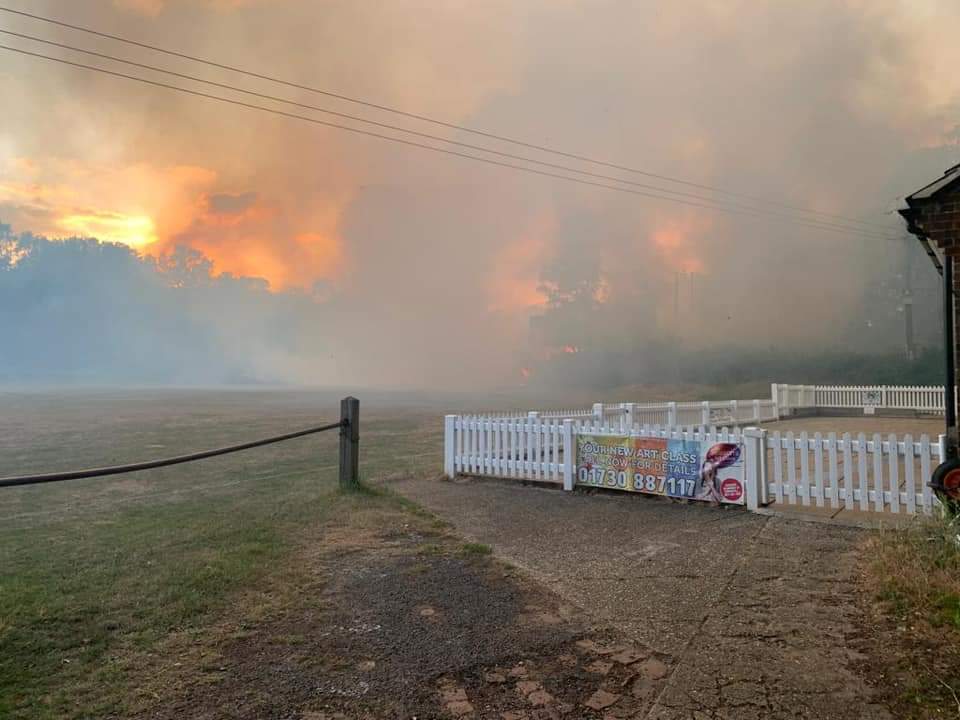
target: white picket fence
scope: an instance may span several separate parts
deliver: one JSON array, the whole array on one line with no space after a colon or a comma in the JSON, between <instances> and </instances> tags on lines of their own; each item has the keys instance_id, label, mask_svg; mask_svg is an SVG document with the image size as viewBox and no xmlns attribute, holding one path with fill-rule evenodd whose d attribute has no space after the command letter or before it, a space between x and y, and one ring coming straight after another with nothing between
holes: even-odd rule
<instances>
[{"instance_id":1,"label":"white picket fence","mask_svg":"<svg viewBox=\"0 0 960 720\"><path fill-rule=\"evenodd\" d=\"M790 415L794 410L811 408L824 409L860 409L868 413L882 410L913 411L920 414L944 415L944 387L938 386L838 386L773 384L771 390L772 399L779 409L781 416Z\"/></svg>"},{"instance_id":2,"label":"white picket fence","mask_svg":"<svg viewBox=\"0 0 960 720\"><path fill-rule=\"evenodd\" d=\"M915 440L909 434L901 438L891 434L883 438L877 433L868 438L863 432L855 436L832 434L766 432L767 464L765 471L768 499L781 503L881 512L931 513L938 502L928 484L932 469L944 458L943 436L932 442L926 434Z\"/></svg>"},{"instance_id":3,"label":"white picket fence","mask_svg":"<svg viewBox=\"0 0 960 720\"><path fill-rule=\"evenodd\" d=\"M801 410L843 410L858 409L869 413L879 410L913 411L920 414L942 415L944 411L944 388L937 386L847 386L794 385L773 383L771 387L771 397L767 399L641 403L595 403L589 408L572 408L531 411L485 412L482 417L490 419L521 419L529 417L548 419L588 419L608 421L621 420L624 431L646 424L673 427L738 425L743 426L775 421Z\"/></svg>"},{"instance_id":4,"label":"white picket fence","mask_svg":"<svg viewBox=\"0 0 960 720\"><path fill-rule=\"evenodd\" d=\"M778 420L777 404L771 399L681 402L596 404L586 409L557 409L530 411L488 412L470 417L498 420L538 417L544 419L600 420L625 432L643 425L658 425L670 427L737 425L741 426Z\"/></svg>"},{"instance_id":5,"label":"white picket fence","mask_svg":"<svg viewBox=\"0 0 960 720\"><path fill-rule=\"evenodd\" d=\"M671 438L712 442L742 442L745 448L747 508L756 509L771 502L878 512L931 513L938 503L927 484L932 469L944 458L943 437L933 442L925 435L914 441L913 437L845 435L769 432L760 428L672 427L642 424L626 425L626 412L615 418L573 418L543 417L531 412L525 417L501 418L449 415L445 419L444 472L450 477L462 474L517 479L559 484L569 491L574 487L576 443L579 433Z\"/></svg>"},{"instance_id":6,"label":"white picket fence","mask_svg":"<svg viewBox=\"0 0 960 720\"><path fill-rule=\"evenodd\" d=\"M447 415L446 419L445 438L445 468L448 475L466 474L563 483L563 460L572 458L572 449L564 448L565 429L572 429L574 421L570 419L546 418L535 415L501 420L478 416L457 416Z\"/></svg>"}]
</instances>

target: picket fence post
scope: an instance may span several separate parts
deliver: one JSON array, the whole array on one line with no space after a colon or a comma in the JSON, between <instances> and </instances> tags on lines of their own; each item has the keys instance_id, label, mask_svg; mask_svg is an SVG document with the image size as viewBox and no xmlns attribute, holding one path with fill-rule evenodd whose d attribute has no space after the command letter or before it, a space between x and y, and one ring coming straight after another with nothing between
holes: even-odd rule
<instances>
[{"instance_id":1,"label":"picket fence post","mask_svg":"<svg viewBox=\"0 0 960 720\"><path fill-rule=\"evenodd\" d=\"M455 477L455 427L456 415L445 415L445 421L444 444L444 470L446 477L451 479Z\"/></svg>"},{"instance_id":2,"label":"picket fence post","mask_svg":"<svg viewBox=\"0 0 960 720\"><path fill-rule=\"evenodd\" d=\"M743 435L745 443L745 476L746 508L750 510L757 510L760 506L768 503L766 469L766 431L755 427L749 427L744 430Z\"/></svg>"},{"instance_id":3,"label":"picket fence post","mask_svg":"<svg viewBox=\"0 0 960 720\"><path fill-rule=\"evenodd\" d=\"M563 481L563 487L565 491L572 491L574 488L574 479L576 459L576 453L575 449L573 419L564 419L562 431L563 435L563 465L562 469Z\"/></svg>"},{"instance_id":4,"label":"picket fence post","mask_svg":"<svg viewBox=\"0 0 960 720\"><path fill-rule=\"evenodd\" d=\"M603 403L593 403L593 417L598 420L602 421L604 413Z\"/></svg>"},{"instance_id":5,"label":"picket fence post","mask_svg":"<svg viewBox=\"0 0 960 720\"><path fill-rule=\"evenodd\" d=\"M677 423L677 402L668 402L668 427L676 427Z\"/></svg>"},{"instance_id":6,"label":"picket fence post","mask_svg":"<svg viewBox=\"0 0 960 720\"><path fill-rule=\"evenodd\" d=\"M706 427L710 424L710 401L703 401L701 405L701 424Z\"/></svg>"}]
</instances>

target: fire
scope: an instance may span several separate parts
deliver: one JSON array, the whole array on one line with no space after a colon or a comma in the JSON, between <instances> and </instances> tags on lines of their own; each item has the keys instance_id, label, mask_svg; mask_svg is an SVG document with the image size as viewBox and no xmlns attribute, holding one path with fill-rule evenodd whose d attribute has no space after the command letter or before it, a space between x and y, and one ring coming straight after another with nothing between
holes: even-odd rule
<instances>
[{"instance_id":1,"label":"fire","mask_svg":"<svg viewBox=\"0 0 960 720\"><path fill-rule=\"evenodd\" d=\"M575 354L580 352L580 350L577 346L571 345L565 345L562 350L566 354Z\"/></svg>"},{"instance_id":2,"label":"fire","mask_svg":"<svg viewBox=\"0 0 960 720\"><path fill-rule=\"evenodd\" d=\"M532 373L531 369L524 367L520 368L520 373L523 379L525 380L529 379Z\"/></svg>"}]
</instances>

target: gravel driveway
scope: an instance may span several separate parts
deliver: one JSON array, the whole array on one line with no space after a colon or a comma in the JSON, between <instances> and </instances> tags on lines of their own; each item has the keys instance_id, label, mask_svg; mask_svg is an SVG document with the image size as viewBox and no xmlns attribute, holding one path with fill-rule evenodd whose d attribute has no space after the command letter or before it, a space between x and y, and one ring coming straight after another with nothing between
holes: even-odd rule
<instances>
[{"instance_id":1,"label":"gravel driveway","mask_svg":"<svg viewBox=\"0 0 960 720\"><path fill-rule=\"evenodd\" d=\"M861 670L866 663L858 628L859 616L855 583L855 549L863 530L751 514L744 511L642 497L576 493L483 481L450 481L409 478L391 484L396 490L450 521L466 538L491 545L496 555L520 567L581 610L589 623L618 630L666 658L668 668L642 718L883 718L891 716L874 699Z\"/></svg>"}]
</instances>

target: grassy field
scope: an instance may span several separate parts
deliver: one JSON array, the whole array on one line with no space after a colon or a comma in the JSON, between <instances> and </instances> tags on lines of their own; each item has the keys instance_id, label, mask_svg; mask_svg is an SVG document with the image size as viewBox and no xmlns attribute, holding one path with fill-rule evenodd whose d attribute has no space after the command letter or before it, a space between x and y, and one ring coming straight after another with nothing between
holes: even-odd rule
<instances>
[{"instance_id":1,"label":"grassy field","mask_svg":"<svg viewBox=\"0 0 960 720\"><path fill-rule=\"evenodd\" d=\"M177 694L186 684L222 678L217 646L225 637L242 638L249 620L295 606L308 616L319 608L311 598L327 582L307 575L317 547L330 541L330 529L352 516L381 533L392 522L397 537L409 536L402 513L418 513L394 497L344 497L336 489L337 433L331 432L195 463L122 476L0 490L0 718L54 718L127 717ZM323 391L147 391L0 393L0 476L101 466L192 452L337 420L340 395ZM943 638L958 638L957 555L933 555L927 550L939 541L926 530L880 536L867 553L878 560L868 573L868 592L879 599L880 620L893 617L891 644L914 638L915 650L897 656L906 666L927 668L920 675L904 672L898 689L922 718L926 709L954 703L956 651L943 654ZM531 396L433 397L364 394L361 410L361 473L367 481L412 473L440 473L443 413L493 408L589 405L592 400L751 396L762 388L661 388L656 394L638 387L626 394L556 398ZM262 627L279 628L270 643L304 643L296 623L273 619ZM413 551L432 558L435 546L429 535L435 519L416 518L422 527ZM489 547L467 543L454 546L456 557L486 561ZM314 657L324 649L304 646L304 657ZM253 675L267 689L276 680ZM262 648L256 647L249 667L255 667ZM931 648L943 662L929 661Z\"/></svg>"},{"instance_id":2,"label":"grassy field","mask_svg":"<svg viewBox=\"0 0 960 720\"><path fill-rule=\"evenodd\" d=\"M336 492L336 435L335 431L206 461L122 476L0 491L0 717L22 718L89 717L122 714L133 677L166 637L200 627L225 607L237 590L257 584L293 550L303 529L322 522L343 502ZM337 396L322 393L149 391L28 395L3 394L0 421L0 476L115 464L200 450L337 420ZM367 479L402 472L439 472L442 444L440 410L386 402L379 407L364 404L361 417L361 472Z\"/></svg>"}]
</instances>

